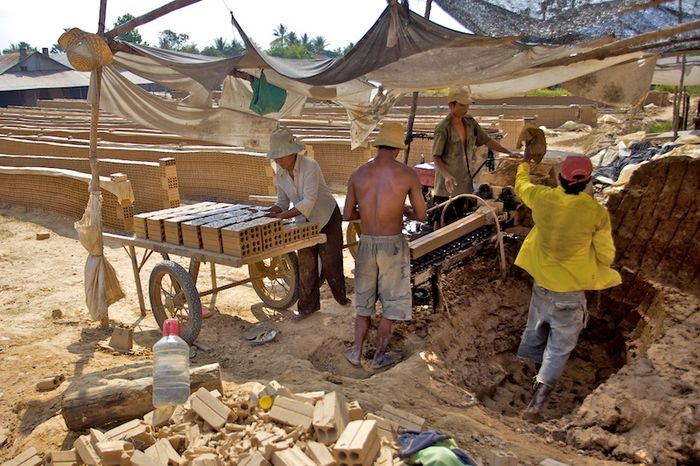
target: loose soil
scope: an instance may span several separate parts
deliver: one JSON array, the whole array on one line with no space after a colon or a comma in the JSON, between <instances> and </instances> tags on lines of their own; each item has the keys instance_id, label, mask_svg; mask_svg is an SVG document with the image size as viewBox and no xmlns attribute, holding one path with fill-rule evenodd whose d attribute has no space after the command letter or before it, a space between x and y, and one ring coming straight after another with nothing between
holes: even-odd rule
<instances>
[{"instance_id":1,"label":"loose soil","mask_svg":"<svg viewBox=\"0 0 700 466\"><path fill-rule=\"evenodd\" d=\"M700 386L698 272L697 162L682 158L647 165L624 191L610 196L610 207L624 284L612 290L589 295L590 320L545 410L545 423L529 424L518 417L530 398L534 367L514 356L526 318L532 280L514 266L502 278L494 250L486 247L483 254L441 276L445 307L436 311L424 303L417 302L412 323L398 325L391 345L406 355L403 362L380 373L369 369L376 329L371 329L361 368L351 366L341 354L352 342L353 308L336 305L325 285L322 290L322 311L300 322L291 322L290 311L278 312L264 307L249 284L223 292L217 299L217 314L204 322L192 366L220 362L225 390L236 391L245 382L277 380L294 391L338 390L349 400L357 399L367 411L378 411L386 402L425 418L429 427L452 435L459 445L481 461L491 449L511 450L523 465L536 465L547 456L572 465L616 464L620 461L664 465L700 463ZM7 460L32 445L42 452L71 446L78 433L68 431L60 413L62 394L86 387L88 375L108 378L135 378L150 374L152 357L150 349L160 334L151 314L137 324L134 353L127 355L102 350L98 344L111 336L90 319L84 304L83 269L86 256L72 227L73 220L53 214L0 205L0 371L0 443L0 461ZM130 261L120 246L108 244L104 252L117 271L127 297L109 308L112 325L136 322L140 316ZM261 321L270 321L279 334L274 343L250 347L241 335ZM52 392L38 392L33 388L39 379L62 372L68 380ZM247 270L217 267L218 284L247 277ZM518 251L519 240L513 237L505 245L510 264ZM351 293L354 260L346 253L345 272ZM143 283L159 258L154 256L143 266ZM203 266L198 287L203 291L210 283ZM35 240L38 231L50 231L49 240ZM552 178L551 170L544 169L540 179ZM660 198L657 209L648 206Z\"/></svg>"}]
</instances>

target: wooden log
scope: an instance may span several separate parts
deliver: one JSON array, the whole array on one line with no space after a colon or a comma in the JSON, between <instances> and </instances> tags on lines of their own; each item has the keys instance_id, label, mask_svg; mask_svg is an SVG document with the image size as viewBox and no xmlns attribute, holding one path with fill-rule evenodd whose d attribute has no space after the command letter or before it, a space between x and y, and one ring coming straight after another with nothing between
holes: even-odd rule
<instances>
[{"instance_id":1,"label":"wooden log","mask_svg":"<svg viewBox=\"0 0 700 466\"><path fill-rule=\"evenodd\" d=\"M100 427L141 417L153 409L152 400L152 376L132 380L120 379L111 379L104 385L91 386L68 393L64 397L61 404L61 411L68 428L74 431L79 431L91 427ZM190 369L191 392L197 391L201 386L209 390L217 390L223 392L219 363L215 363Z\"/></svg>"}]
</instances>

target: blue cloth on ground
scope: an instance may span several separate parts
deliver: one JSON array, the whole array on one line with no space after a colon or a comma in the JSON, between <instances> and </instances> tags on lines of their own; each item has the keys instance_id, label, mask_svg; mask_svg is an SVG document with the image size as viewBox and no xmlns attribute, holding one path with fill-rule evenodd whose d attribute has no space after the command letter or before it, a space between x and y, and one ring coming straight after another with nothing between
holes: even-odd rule
<instances>
[{"instance_id":1,"label":"blue cloth on ground","mask_svg":"<svg viewBox=\"0 0 700 466\"><path fill-rule=\"evenodd\" d=\"M400 458L409 457L410 462L414 464L421 464L424 466L476 466L476 462L464 451L458 448L456 442L448 436L436 431L428 431L422 432L406 430L401 433L398 440L400 446L399 455Z\"/></svg>"},{"instance_id":2,"label":"blue cloth on ground","mask_svg":"<svg viewBox=\"0 0 700 466\"><path fill-rule=\"evenodd\" d=\"M426 431L422 432L409 430L406 430L399 436L398 441L400 446L399 455L400 458L408 457L419 451L440 441L449 439L449 436L448 436L436 431Z\"/></svg>"}]
</instances>

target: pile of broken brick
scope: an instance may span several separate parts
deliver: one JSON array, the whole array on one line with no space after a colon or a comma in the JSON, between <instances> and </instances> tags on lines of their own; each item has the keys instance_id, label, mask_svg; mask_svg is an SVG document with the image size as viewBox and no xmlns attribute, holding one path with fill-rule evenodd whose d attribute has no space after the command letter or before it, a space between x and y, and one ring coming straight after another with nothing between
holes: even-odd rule
<instances>
[{"instance_id":1,"label":"pile of broken brick","mask_svg":"<svg viewBox=\"0 0 700 466\"><path fill-rule=\"evenodd\" d=\"M422 430L425 422L422 418L386 405L376 413L364 413L357 400L349 403L337 392L314 392L294 393L275 381L264 385L256 382L245 384L249 391L238 396L224 397L216 390L210 391L203 387L193 393L184 405L151 411L141 419L135 419L104 432L94 428L74 441L73 450L47 452L42 459L35 448L30 448L1 466L37 466L41 464L60 466L76 465L165 466L169 465L214 466L234 464L249 466L273 465L278 466L332 465L349 466L392 466L405 464L398 456L398 446L395 440L398 429ZM274 401L268 412L257 403L264 396L270 397Z\"/></svg>"}]
</instances>

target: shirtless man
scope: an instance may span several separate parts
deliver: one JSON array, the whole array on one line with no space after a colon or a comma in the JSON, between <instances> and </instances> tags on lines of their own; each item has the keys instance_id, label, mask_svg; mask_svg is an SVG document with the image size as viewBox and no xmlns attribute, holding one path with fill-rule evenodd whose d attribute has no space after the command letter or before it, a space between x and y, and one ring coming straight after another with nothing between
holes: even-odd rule
<instances>
[{"instance_id":1,"label":"shirtless man","mask_svg":"<svg viewBox=\"0 0 700 466\"><path fill-rule=\"evenodd\" d=\"M392 334L393 322L411 320L412 308L410 277L410 254L407 240L402 233L404 215L413 220L424 221L426 217L426 207L417 173L411 168L394 159L404 146L404 132L401 123L384 123L373 144L378 148L377 156L353 172L349 180L344 210L344 220L360 219L362 230L355 265L356 316L353 346L343 353L352 365L360 365L363 346L377 299L381 300L383 310L377 333L376 351L372 363L372 369L380 369L397 363L402 355L386 351ZM412 207L404 205L407 194Z\"/></svg>"}]
</instances>

